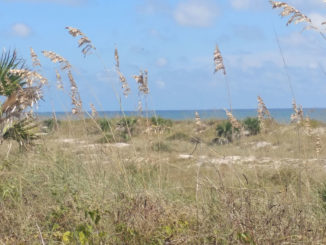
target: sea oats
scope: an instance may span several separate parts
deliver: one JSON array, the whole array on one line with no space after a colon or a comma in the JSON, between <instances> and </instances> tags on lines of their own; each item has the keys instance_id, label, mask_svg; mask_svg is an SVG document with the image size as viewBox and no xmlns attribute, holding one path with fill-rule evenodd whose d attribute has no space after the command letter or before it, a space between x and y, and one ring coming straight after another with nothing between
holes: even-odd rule
<instances>
[{"instance_id":1,"label":"sea oats","mask_svg":"<svg viewBox=\"0 0 326 245\"><path fill-rule=\"evenodd\" d=\"M265 128L265 124L264 122L266 118L269 119L271 119L271 117L270 113L265 104L263 100L260 96L257 97L258 103L258 110L257 108L258 118L260 123L261 129L263 129Z\"/></svg>"},{"instance_id":2,"label":"sea oats","mask_svg":"<svg viewBox=\"0 0 326 245\"><path fill-rule=\"evenodd\" d=\"M322 147L320 135L317 135L316 138L315 145L315 149L317 157L319 157L320 153L322 149Z\"/></svg>"},{"instance_id":3,"label":"sea oats","mask_svg":"<svg viewBox=\"0 0 326 245\"><path fill-rule=\"evenodd\" d=\"M215 50L214 55L215 71L214 71L215 73L219 71L220 70L222 70L224 75L226 75L226 70L224 65L223 58L219 49L218 45L217 44Z\"/></svg>"},{"instance_id":4,"label":"sea oats","mask_svg":"<svg viewBox=\"0 0 326 245\"><path fill-rule=\"evenodd\" d=\"M57 86L58 89L64 89L62 79L60 74L58 70L56 70L56 74Z\"/></svg>"},{"instance_id":5,"label":"sea oats","mask_svg":"<svg viewBox=\"0 0 326 245\"><path fill-rule=\"evenodd\" d=\"M302 106L300 106L298 107L295 100L293 98L293 102L292 104L294 112L291 116L291 122L295 123L299 123L298 124L304 121L303 112Z\"/></svg>"},{"instance_id":6,"label":"sea oats","mask_svg":"<svg viewBox=\"0 0 326 245\"><path fill-rule=\"evenodd\" d=\"M48 58L54 63L59 63L61 66L61 70L66 71L71 69L71 66L68 60L52 51L42 51L43 55Z\"/></svg>"},{"instance_id":7,"label":"sea oats","mask_svg":"<svg viewBox=\"0 0 326 245\"><path fill-rule=\"evenodd\" d=\"M292 15L288 21L287 24L288 25L292 23L297 24L303 22L305 22L312 26L311 24L312 22L310 18L309 18L305 15L295 8L287 4L287 3L275 1L270 0L270 4L271 3L273 8L283 8L283 10L280 14L282 17Z\"/></svg>"},{"instance_id":8,"label":"sea oats","mask_svg":"<svg viewBox=\"0 0 326 245\"><path fill-rule=\"evenodd\" d=\"M71 27L66 27L66 29L70 32L68 33L74 37L81 36L85 36L84 33L82 33L79 29Z\"/></svg>"},{"instance_id":9,"label":"sea oats","mask_svg":"<svg viewBox=\"0 0 326 245\"><path fill-rule=\"evenodd\" d=\"M138 87L139 93L147 94L149 93L148 84L148 72L146 69L144 72L142 71L141 70L139 75L134 75L133 77L136 81L138 83Z\"/></svg>"},{"instance_id":10,"label":"sea oats","mask_svg":"<svg viewBox=\"0 0 326 245\"><path fill-rule=\"evenodd\" d=\"M37 103L42 97L40 88L39 86L37 87L33 87L21 88L19 89L15 92L10 95L2 105L1 107L1 111L2 113L6 113L6 119L13 117L21 117L21 113L28 107L33 107L33 105Z\"/></svg>"},{"instance_id":11,"label":"sea oats","mask_svg":"<svg viewBox=\"0 0 326 245\"><path fill-rule=\"evenodd\" d=\"M206 128L204 124L202 122L199 114L196 110L195 115L195 119L196 129L196 133L202 133L205 129Z\"/></svg>"},{"instance_id":12,"label":"sea oats","mask_svg":"<svg viewBox=\"0 0 326 245\"><path fill-rule=\"evenodd\" d=\"M39 73L35 71L31 71L23 69L11 69L9 72L12 74L20 76L25 79L28 85L31 86L33 85L35 81L39 81L41 85L42 85L46 84L48 80L40 74Z\"/></svg>"},{"instance_id":13,"label":"sea oats","mask_svg":"<svg viewBox=\"0 0 326 245\"><path fill-rule=\"evenodd\" d=\"M114 59L115 57L116 65L115 63L116 68L118 68L119 70L120 66L119 57L118 50L119 49L115 48Z\"/></svg>"},{"instance_id":14,"label":"sea oats","mask_svg":"<svg viewBox=\"0 0 326 245\"><path fill-rule=\"evenodd\" d=\"M37 55L33 49L32 46L30 49L30 53L33 64L34 67L38 67L37 66L41 67L41 65Z\"/></svg>"},{"instance_id":15,"label":"sea oats","mask_svg":"<svg viewBox=\"0 0 326 245\"><path fill-rule=\"evenodd\" d=\"M98 117L98 113L94 105L94 104L91 103L90 105L91 109L91 114L93 118L97 118Z\"/></svg>"},{"instance_id":16,"label":"sea oats","mask_svg":"<svg viewBox=\"0 0 326 245\"><path fill-rule=\"evenodd\" d=\"M71 27L66 27L66 29L70 32L68 33L74 37L82 36L81 37L78 41L79 44L78 47L82 48L82 53L84 54L85 58L86 56L92 49L94 50L96 49L94 45L92 43L90 39L82 32L79 29Z\"/></svg>"},{"instance_id":17,"label":"sea oats","mask_svg":"<svg viewBox=\"0 0 326 245\"><path fill-rule=\"evenodd\" d=\"M138 102L137 111L141 113L142 113L143 108L142 107L142 102L140 99Z\"/></svg>"},{"instance_id":18,"label":"sea oats","mask_svg":"<svg viewBox=\"0 0 326 245\"><path fill-rule=\"evenodd\" d=\"M305 133L306 135L311 137L313 133L312 131L310 118L308 117L306 117L304 121L304 125Z\"/></svg>"},{"instance_id":19,"label":"sea oats","mask_svg":"<svg viewBox=\"0 0 326 245\"><path fill-rule=\"evenodd\" d=\"M233 114L226 109L225 110L226 114L228 119L232 125L232 127L236 129L240 129L242 128L240 123L238 121L233 115Z\"/></svg>"},{"instance_id":20,"label":"sea oats","mask_svg":"<svg viewBox=\"0 0 326 245\"><path fill-rule=\"evenodd\" d=\"M130 92L130 89L128 84L126 78L120 70L120 66L118 50L119 49L115 48L114 56L116 63L115 65L117 74L118 74L120 82L121 82L124 96L127 97Z\"/></svg>"},{"instance_id":21,"label":"sea oats","mask_svg":"<svg viewBox=\"0 0 326 245\"><path fill-rule=\"evenodd\" d=\"M263 118L265 117L270 118L271 118L271 117L270 113L265 104L263 100L260 96L257 97L258 103L258 115Z\"/></svg>"},{"instance_id":22,"label":"sea oats","mask_svg":"<svg viewBox=\"0 0 326 245\"><path fill-rule=\"evenodd\" d=\"M71 92L70 96L72 101L72 105L74 106L72 110L73 115L74 114L77 114L82 112L82 103L78 89L77 85L74 79L70 70L68 72L68 77L70 82L71 88Z\"/></svg>"}]
</instances>

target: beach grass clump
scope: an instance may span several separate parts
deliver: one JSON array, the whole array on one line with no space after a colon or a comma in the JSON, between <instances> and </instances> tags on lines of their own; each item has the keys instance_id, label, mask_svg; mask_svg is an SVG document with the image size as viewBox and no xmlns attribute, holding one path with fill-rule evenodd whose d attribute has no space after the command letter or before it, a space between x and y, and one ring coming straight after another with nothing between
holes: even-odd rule
<instances>
[{"instance_id":1,"label":"beach grass clump","mask_svg":"<svg viewBox=\"0 0 326 245\"><path fill-rule=\"evenodd\" d=\"M166 127L172 127L173 123L172 120L168 119L164 119L164 118L157 116L159 117L151 117L150 122L151 120L151 124L155 126Z\"/></svg>"},{"instance_id":2,"label":"beach grass clump","mask_svg":"<svg viewBox=\"0 0 326 245\"><path fill-rule=\"evenodd\" d=\"M167 140L172 141L172 140L175 141L173 140L186 141L190 141L191 137L185 133L183 132L176 132L166 138Z\"/></svg>"},{"instance_id":3,"label":"beach grass clump","mask_svg":"<svg viewBox=\"0 0 326 245\"><path fill-rule=\"evenodd\" d=\"M169 144L168 144L164 142L160 141L161 142L156 142L152 144L151 149L156 152L171 152L172 150L172 149Z\"/></svg>"}]
</instances>

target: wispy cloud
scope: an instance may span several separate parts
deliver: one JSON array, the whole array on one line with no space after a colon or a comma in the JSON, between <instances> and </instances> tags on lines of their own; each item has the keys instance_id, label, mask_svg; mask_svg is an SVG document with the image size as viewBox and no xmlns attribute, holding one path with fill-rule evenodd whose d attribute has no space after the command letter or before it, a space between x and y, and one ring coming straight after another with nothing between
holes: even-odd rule
<instances>
[{"instance_id":1,"label":"wispy cloud","mask_svg":"<svg viewBox=\"0 0 326 245\"><path fill-rule=\"evenodd\" d=\"M168 62L166 58L162 57L160 58L158 58L156 62L156 65L160 67L162 67L166 66Z\"/></svg>"},{"instance_id":2,"label":"wispy cloud","mask_svg":"<svg viewBox=\"0 0 326 245\"><path fill-rule=\"evenodd\" d=\"M84 4L88 2L90 0L6 0L4 1L9 2L32 3L54 3L68 5L76 6Z\"/></svg>"},{"instance_id":3,"label":"wispy cloud","mask_svg":"<svg viewBox=\"0 0 326 245\"><path fill-rule=\"evenodd\" d=\"M240 38L244 40L251 41L255 41L259 40L260 41L264 39L264 33L262 29L257 26L241 25L237 25L233 27L233 31L235 36Z\"/></svg>"},{"instance_id":4,"label":"wispy cloud","mask_svg":"<svg viewBox=\"0 0 326 245\"><path fill-rule=\"evenodd\" d=\"M27 25L23 23L18 23L14 24L11 28L11 31L12 35L25 38L26 37L30 36L32 32L31 28Z\"/></svg>"},{"instance_id":5,"label":"wispy cloud","mask_svg":"<svg viewBox=\"0 0 326 245\"><path fill-rule=\"evenodd\" d=\"M232 7L235 9L239 10L248 9L254 9L258 8L262 6L262 0L231 0L230 2Z\"/></svg>"},{"instance_id":6,"label":"wispy cloud","mask_svg":"<svg viewBox=\"0 0 326 245\"><path fill-rule=\"evenodd\" d=\"M204 27L211 26L218 15L218 9L215 3L211 1L207 0L187 0L179 3L174 12L174 18L177 23L183 26L198 27Z\"/></svg>"}]
</instances>

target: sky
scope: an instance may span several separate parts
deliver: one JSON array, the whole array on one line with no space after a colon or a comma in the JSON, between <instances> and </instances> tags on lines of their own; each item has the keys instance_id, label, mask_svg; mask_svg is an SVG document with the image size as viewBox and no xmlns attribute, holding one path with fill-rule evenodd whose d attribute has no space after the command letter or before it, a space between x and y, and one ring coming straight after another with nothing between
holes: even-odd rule
<instances>
[{"instance_id":1,"label":"sky","mask_svg":"<svg viewBox=\"0 0 326 245\"><path fill-rule=\"evenodd\" d=\"M147 68L149 75L149 95L147 101L149 109L158 110L217 109L228 108L227 81L230 87L233 108L257 108L257 95L262 97L269 108L291 108L292 98L288 76L292 84L297 103L306 107L326 107L326 41L319 33L312 30L303 30L304 24L286 26L287 19L280 16L280 10L272 9L268 0L76 0L0 0L0 48L7 50L16 49L19 56L25 59L28 65L32 68L29 52L30 46L36 51L43 66L40 72L49 79L49 84L44 87L44 99L39 106L39 111L67 111L71 110L68 79L64 79L65 91L56 90L55 70L59 67L41 55L42 50L54 51L69 60L73 67L73 71L83 102L84 109L89 110L92 102L98 110L119 110L119 100L125 110L136 110L138 98L137 85L132 76ZM287 2L307 15L317 25L326 20L326 4L321 0L291 0ZM78 47L77 40L67 33L66 26L78 28L90 38L97 51L85 58ZM125 74L132 92L127 98L123 97L120 82L114 70L114 48L119 50L121 71ZM224 58L227 73L226 77L221 73L214 74L213 52L217 43ZM278 37L286 62L285 69L276 39Z\"/></svg>"}]
</instances>

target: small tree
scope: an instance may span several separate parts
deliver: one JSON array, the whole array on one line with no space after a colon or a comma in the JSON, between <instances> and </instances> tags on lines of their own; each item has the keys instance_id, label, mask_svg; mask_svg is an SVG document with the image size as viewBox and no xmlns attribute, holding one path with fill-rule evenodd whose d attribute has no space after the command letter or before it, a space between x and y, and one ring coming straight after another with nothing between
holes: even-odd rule
<instances>
[{"instance_id":1,"label":"small tree","mask_svg":"<svg viewBox=\"0 0 326 245\"><path fill-rule=\"evenodd\" d=\"M0 103L2 98L4 103L1 103L0 112L0 141L11 139L16 140L21 147L25 148L33 142L31 141L38 137L34 132L37 127L31 111L33 105L41 99L41 89L42 85L46 79L37 73L26 69L24 60L17 58L16 51L4 51L0 59ZM34 82L38 80L41 83L37 86L33 86Z\"/></svg>"}]
</instances>

